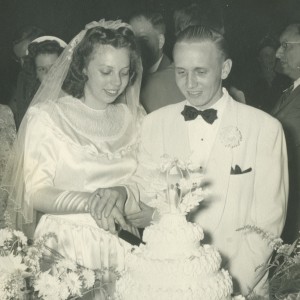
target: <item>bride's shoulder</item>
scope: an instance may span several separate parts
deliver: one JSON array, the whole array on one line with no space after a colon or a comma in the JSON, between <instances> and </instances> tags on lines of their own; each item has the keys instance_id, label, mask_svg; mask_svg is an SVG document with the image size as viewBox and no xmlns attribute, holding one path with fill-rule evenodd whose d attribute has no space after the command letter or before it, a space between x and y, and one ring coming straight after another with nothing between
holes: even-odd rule
<instances>
[{"instance_id":1,"label":"bride's shoulder","mask_svg":"<svg viewBox=\"0 0 300 300\"><path fill-rule=\"evenodd\" d=\"M65 95L57 99L49 99L31 106L28 111L29 115L44 113L51 115L54 113L56 113L61 110L65 106L70 104L77 100L77 99L69 95Z\"/></svg>"}]
</instances>

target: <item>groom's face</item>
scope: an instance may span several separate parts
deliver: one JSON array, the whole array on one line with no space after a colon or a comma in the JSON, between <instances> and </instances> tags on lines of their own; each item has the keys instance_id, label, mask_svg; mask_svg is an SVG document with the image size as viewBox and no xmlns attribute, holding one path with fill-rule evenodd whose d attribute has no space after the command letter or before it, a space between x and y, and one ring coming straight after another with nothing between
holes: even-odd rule
<instances>
[{"instance_id":1,"label":"groom's face","mask_svg":"<svg viewBox=\"0 0 300 300\"><path fill-rule=\"evenodd\" d=\"M205 109L211 106L221 98L222 94L222 79L225 79L229 73L231 64L224 60L222 55L213 42L209 41L181 41L183 42L176 43L174 49L174 58L176 78L176 82L179 88L189 102L200 109Z\"/></svg>"}]
</instances>

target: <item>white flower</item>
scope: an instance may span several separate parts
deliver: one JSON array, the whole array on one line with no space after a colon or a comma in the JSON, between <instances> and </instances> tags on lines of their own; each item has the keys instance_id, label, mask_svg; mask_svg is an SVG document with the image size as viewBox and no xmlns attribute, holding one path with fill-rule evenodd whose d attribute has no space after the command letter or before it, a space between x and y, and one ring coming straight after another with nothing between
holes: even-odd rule
<instances>
[{"instance_id":1,"label":"white flower","mask_svg":"<svg viewBox=\"0 0 300 300\"><path fill-rule=\"evenodd\" d=\"M234 295L233 300L246 300L244 299L246 298L241 295L237 295L239 296L235 296Z\"/></svg>"},{"instance_id":2,"label":"white flower","mask_svg":"<svg viewBox=\"0 0 300 300\"><path fill-rule=\"evenodd\" d=\"M174 158L166 154L164 154L161 158L160 171L163 172L169 171L175 167L180 169L183 170L187 169L187 165L181 160L177 158Z\"/></svg>"},{"instance_id":3,"label":"white flower","mask_svg":"<svg viewBox=\"0 0 300 300\"><path fill-rule=\"evenodd\" d=\"M187 169L191 171L195 171L199 169L199 165L194 163L189 160L189 161L186 162Z\"/></svg>"},{"instance_id":4,"label":"white flower","mask_svg":"<svg viewBox=\"0 0 300 300\"><path fill-rule=\"evenodd\" d=\"M21 289L25 288L24 287L24 281L22 277L21 276L9 275L3 275L5 276L0 276L1 281L0 282L0 299L2 300L21 299L20 295L21 293Z\"/></svg>"},{"instance_id":5,"label":"white flower","mask_svg":"<svg viewBox=\"0 0 300 300\"><path fill-rule=\"evenodd\" d=\"M202 184L203 178L204 177L202 173L196 172L195 173L191 173L190 175L190 179L193 183L194 184L197 186L200 186L201 182Z\"/></svg>"},{"instance_id":6,"label":"white flower","mask_svg":"<svg viewBox=\"0 0 300 300\"><path fill-rule=\"evenodd\" d=\"M90 288L94 285L95 281L95 275L93 271L91 270L86 269L82 271L82 275L84 279L84 284L86 288Z\"/></svg>"},{"instance_id":7,"label":"white flower","mask_svg":"<svg viewBox=\"0 0 300 300\"><path fill-rule=\"evenodd\" d=\"M295 256L294 256L293 260L295 264L300 264L300 254L299 254Z\"/></svg>"},{"instance_id":8,"label":"white flower","mask_svg":"<svg viewBox=\"0 0 300 300\"><path fill-rule=\"evenodd\" d=\"M27 253L27 257L31 259L36 259L42 257L42 252L37 249L36 247L32 246L33 247L29 247Z\"/></svg>"},{"instance_id":9,"label":"white flower","mask_svg":"<svg viewBox=\"0 0 300 300\"><path fill-rule=\"evenodd\" d=\"M237 127L233 126L229 126L221 129L220 133L220 137L222 142L225 146L226 147L234 148L240 145L240 143L242 140L242 135L240 131Z\"/></svg>"},{"instance_id":10,"label":"white flower","mask_svg":"<svg viewBox=\"0 0 300 300\"><path fill-rule=\"evenodd\" d=\"M284 241L280 238L276 238L274 235L270 234L270 238L269 245L272 249L277 249L282 246L283 242Z\"/></svg>"},{"instance_id":11,"label":"white flower","mask_svg":"<svg viewBox=\"0 0 300 300\"><path fill-rule=\"evenodd\" d=\"M191 190L193 186L193 182L191 180L183 178L182 177L179 181L179 188L183 190Z\"/></svg>"},{"instance_id":12,"label":"white flower","mask_svg":"<svg viewBox=\"0 0 300 300\"><path fill-rule=\"evenodd\" d=\"M70 295L68 287L66 283L62 282L60 282L59 291L59 297L60 297L59 299L63 300L68 299L69 295Z\"/></svg>"},{"instance_id":13,"label":"white flower","mask_svg":"<svg viewBox=\"0 0 300 300\"><path fill-rule=\"evenodd\" d=\"M63 259L59 261L56 264L57 269L69 270L74 271L76 270L76 263L68 259Z\"/></svg>"},{"instance_id":14,"label":"white flower","mask_svg":"<svg viewBox=\"0 0 300 300\"><path fill-rule=\"evenodd\" d=\"M20 256L15 256L11 253L7 256L0 256L0 273L7 273L11 274L19 271L22 272L24 272L27 268L27 266L26 265L22 263L22 257Z\"/></svg>"},{"instance_id":15,"label":"white flower","mask_svg":"<svg viewBox=\"0 0 300 300\"><path fill-rule=\"evenodd\" d=\"M81 294L80 290L82 287L82 283L79 278L79 277L76 273L72 272L68 273L67 273L63 279L63 281L68 287L71 292L72 295L77 295L81 296Z\"/></svg>"},{"instance_id":16,"label":"white flower","mask_svg":"<svg viewBox=\"0 0 300 300\"><path fill-rule=\"evenodd\" d=\"M0 299L6 300L10 300L14 295L14 290L13 292L14 287L12 283L12 276L5 274L1 274L0 272Z\"/></svg>"},{"instance_id":17,"label":"white flower","mask_svg":"<svg viewBox=\"0 0 300 300\"><path fill-rule=\"evenodd\" d=\"M198 189L197 189L191 193L186 194L183 198L181 203L179 204L179 208L181 212L185 214L189 212L195 207L203 200L204 200L203 193L202 189L200 188Z\"/></svg>"},{"instance_id":18,"label":"white flower","mask_svg":"<svg viewBox=\"0 0 300 300\"><path fill-rule=\"evenodd\" d=\"M174 158L173 160L169 155L165 154L161 157L160 171L163 172L164 172L170 169L172 166L174 162Z\"/></svg>"},{"instance_id":19,"label":"white flower","mask_svg":"<svg viewBox=\"0 0 300 300\"><path fill-rule=\"evenodd\" d=\"M11 241L13 237L13 235L11 231L7 229L0 229L0 247L3 246L4 246L4 242L7 241Z\"/></svg>"},{"instance_id":20,"label":"white flower","mask_svg":"<svg viewBox=\"0 0 300 300\"><path fill-rule=\"evenodd\" d=\"M43 298L44 299L55 300L59 299L59 293L60 283L58 279L49 274L49 272L45 272L40 274L34 285L35 290L39 292L39 296Z\"/></svg>"},{"instance_id":21,"label":"white flower","mask_svg":"<svg viewBox=\"0 0 300 300\"><path fill-rule=\"evenodd\" d=\"M24 234L23 232L14 230L13 233L17 238L19 240L20 240L23 245L26 245L27 243L27 238Z\"/></svg>"}]
</instances>

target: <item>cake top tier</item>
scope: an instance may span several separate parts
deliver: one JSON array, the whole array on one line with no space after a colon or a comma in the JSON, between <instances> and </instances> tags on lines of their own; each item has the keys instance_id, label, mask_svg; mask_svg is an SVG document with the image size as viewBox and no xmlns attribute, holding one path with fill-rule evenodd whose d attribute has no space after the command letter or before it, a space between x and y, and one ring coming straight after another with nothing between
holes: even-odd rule
<instances>
[{"instance_id":1,"label":"cake top tier","mask_svg":"<svg viewBox=\"0 0 300 300\"><path fill-rule=\"evenodd\" d=\"M145 229L143 239L147 243L143 252L149 252L150 255L157 258L164 257L174 258L176 256L182 257L185 256L191 256L192 254L197 252L200 246L200 240L204 238L203 231L200 225L188 222L186 219L185 215L178 212L170 213L163 214L158 222L154 223Z\"/></svg>"}]
</instances>

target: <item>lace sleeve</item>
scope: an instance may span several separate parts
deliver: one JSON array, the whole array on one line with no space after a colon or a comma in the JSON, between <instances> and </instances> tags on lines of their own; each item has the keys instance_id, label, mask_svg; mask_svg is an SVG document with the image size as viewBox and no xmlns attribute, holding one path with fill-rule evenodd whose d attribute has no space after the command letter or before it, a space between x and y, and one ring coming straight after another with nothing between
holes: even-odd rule
<instances>
[{"instance_id":1,"label":"lace sleeve","mask_svg":"<svg viewBox=\"0 0 300 300\"><path fill-rule=\"evenodd\" d=\"M81 213L87 211L87 200L91 193L71 191L58 188L54 184L54 178L56 171L56 167L60 153L59 149L62 149L60 140L45 124L44 120L47 116L40 110L33 111L29 113L27 131L25 139L24 152L24 174L25 190L24 199L27 203L27 207L32 211L28 213L32 213L33 209L46 213L64 214L65 213Z\"/></svg>"}]
</instances>

